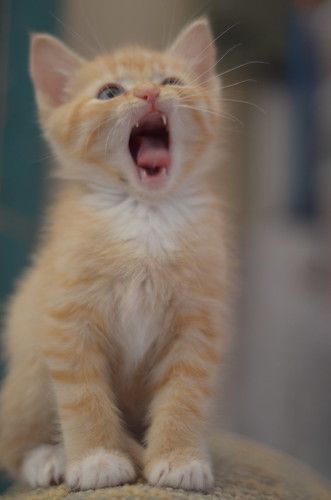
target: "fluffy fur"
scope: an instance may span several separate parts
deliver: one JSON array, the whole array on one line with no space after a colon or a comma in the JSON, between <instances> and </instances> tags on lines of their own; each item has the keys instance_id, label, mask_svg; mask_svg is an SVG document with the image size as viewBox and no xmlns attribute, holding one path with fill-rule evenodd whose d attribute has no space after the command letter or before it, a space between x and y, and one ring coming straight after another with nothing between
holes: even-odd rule
<instances>
[{"instance_id":1,"label":"fluffy fur","mask_svg":"<svg viewBox=\"0 0 331 500\"><path fill-rule=\"evenodd\" d=\"M215 51L208 23L204 18L189 25L163 54L133 46L86 62L54 38L37 34L32 37L30 70L35 89L42 129L60 163L55 172L61 183L46 219L44 235L30 267L21 279L9 304L5 332L8 367L1 394L0 421L0 455L3 467L12 475L34 486L43 486L64 480L75 490L116 485L132 481L141 472L150 484L204 490L213 486L212 470L205 441L216 376L224 341L228 262L226 258L224 228L217 194L213 192L210 171L216 162L220 108L219 83L214 73ZM139 178L128 147L131 128L150 108L150 102L137 97L137 90L146 85L158 91L155 108L166 115L169 124L171 164L166 180L159 186L144 185ZM108 100L96 100L97 91L107 82L120 82L126 92ZM176 76L182 84L161 85L162 79Z\"/></svg>"}]
</instances>

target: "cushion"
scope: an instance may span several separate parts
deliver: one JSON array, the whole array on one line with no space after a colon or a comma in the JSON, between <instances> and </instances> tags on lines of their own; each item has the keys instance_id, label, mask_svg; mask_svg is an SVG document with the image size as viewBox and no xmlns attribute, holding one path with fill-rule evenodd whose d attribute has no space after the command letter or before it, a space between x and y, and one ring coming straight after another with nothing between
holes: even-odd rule
<instances>
[{"instance_id":1,"label":"cushion","mask_svg":"<svg viewBox=\"0 0 331 500\"><path fill-rule=\"evenodd\" d=\"M141 480L132 485L82 492L72 492L64 485L50 488L25 491L13 488L1 497L4 498L22 500L97 500L120 499L125 500L144 499L167 500L174 499L207 500L211 499L232 500L250 499L305 500L331 500L331 490L326 481L308 467L285 454L249 440L230 433L223 433L214 436L211 445L214 462L216 482L215 490L207 494L190 492L168 488L155 488L148 485Z\"/></svg>"}]
</instances>

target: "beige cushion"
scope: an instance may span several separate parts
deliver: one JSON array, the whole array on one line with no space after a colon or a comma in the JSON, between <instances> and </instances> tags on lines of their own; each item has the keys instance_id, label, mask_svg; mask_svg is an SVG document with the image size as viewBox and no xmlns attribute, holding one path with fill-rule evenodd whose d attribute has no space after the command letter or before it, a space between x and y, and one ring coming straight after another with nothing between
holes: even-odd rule
<instances>
[{"instance_id":1,"label":"beige cushion","mask_svg":"<svg viewBox=\"0 0 331 500\"><path fill-rule=\"evenodd\" d=\"M265 500L270 499L285 500L331 500L331 490L324 479L307 467L287 455L240 437L230 434L222 434L215 436L211 444L213 453L216 477L216 486L213 492L206 494L187 492L180 490L153 488L141 482L131 485L101 490L72 493L64 486L20 492L13 489L1 498L28 500L56 500L65 498L69 500L94 499L98 500L115 499L131 500L138 499L152 499L159 500L178 499L203 500L216 499L228 500L254 499Z\"/></svg>"}]
</instances>

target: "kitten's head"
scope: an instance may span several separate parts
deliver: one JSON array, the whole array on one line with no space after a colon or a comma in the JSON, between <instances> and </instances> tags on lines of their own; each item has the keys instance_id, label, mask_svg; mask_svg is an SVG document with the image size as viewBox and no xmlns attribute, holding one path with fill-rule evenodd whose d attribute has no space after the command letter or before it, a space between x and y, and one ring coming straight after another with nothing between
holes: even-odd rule
<instances>
[{"instance_id":1,"label":"kitten's head","mask_svg":"<svg viewBox=\"0 0 331 500\"><path fill-rule=\"evenodd\" d=\"M202 19L194 22L181 33L170 48L161 53L137 47L130 47L86 61L74 53L55 38L42 34L33 34L31 44L30 71L35 88L42 128L60 160L61 167L57 173L63 178L80 180L87 183L147 197L162 196L202 176L211 162L210 157L216 142L218 125L219 87L215 72L215 49L208 22Z\"/></svg>"}]
</instances>

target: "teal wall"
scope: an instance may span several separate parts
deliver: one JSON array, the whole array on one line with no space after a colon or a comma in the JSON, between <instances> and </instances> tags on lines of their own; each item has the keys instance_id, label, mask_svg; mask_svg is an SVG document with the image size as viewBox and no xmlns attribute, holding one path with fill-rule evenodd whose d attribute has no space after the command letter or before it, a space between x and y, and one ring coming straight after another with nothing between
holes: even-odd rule
<instances>
[{"instance_id":1,"label":"teal wall","mask_svg":"<svg viewBox=\"0 0 331 500\"><path fill-rule=\"evenodd\" d=\"M15 279L26 263L34 241L39 222L45 167L45 163L42 159L46 154L42 144L36 118L36 113L32 88L28 74L28 60L29 32L34 31L55 32L55 15L59 6L55 0L3 0L1 4L1 19L8 24L4 28L7 40L5 41L8 53L7 76L5 84L5 127L0 132L0 208L1 212L0 253L0 298L1 304L12 288Z\"/></svg>"},{"instance_id":2,"label":"teal wall","mask_svg":"<svg viewBox=\"0 0 331 500\"><path fill-rule=\"evenodd\" d=\"M35 241L40 221L42 201L47 172L45 158L48 153L43 144L37 122L33 91L28 74L28 60L29 32L36 31L56 32L56 22L54 15L59 16L60 2L55 0L0 0L0 23L2 48L6 55L6 70L1 77L1 87L4 104L0 110L0 114L4 114L0 122L5 124L0 130L0 305L3 306L17 278L27 263ZM0 486L2 490L5 485L4 479Z\"/></svg>"}]
</instances>

